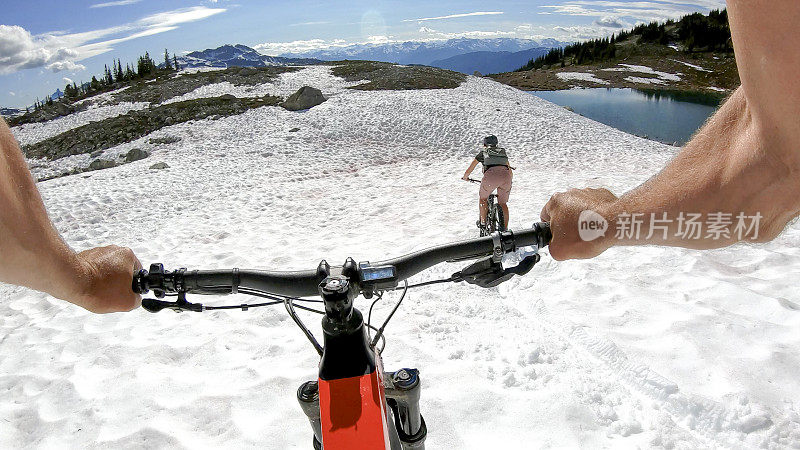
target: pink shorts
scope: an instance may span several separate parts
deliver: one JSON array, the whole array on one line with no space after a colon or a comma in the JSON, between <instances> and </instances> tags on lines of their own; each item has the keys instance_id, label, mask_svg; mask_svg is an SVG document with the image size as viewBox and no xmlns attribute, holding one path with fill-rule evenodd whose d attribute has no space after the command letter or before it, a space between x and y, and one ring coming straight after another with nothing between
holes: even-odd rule
<instances>
[{"instance_id":1,"label":"pink shorts","mask_svg":"<svg viewBox=\"0 0 800 450\"><path fill-rule=\"evenodd\" d=\"M509 198L511 188L512 188L512 170L506 166L493 166L484 172L479 193L480 199L487 200L489 196L496 188L498 192L497 197L499 203L507 203Z\"/></svg>"}]
</instances>

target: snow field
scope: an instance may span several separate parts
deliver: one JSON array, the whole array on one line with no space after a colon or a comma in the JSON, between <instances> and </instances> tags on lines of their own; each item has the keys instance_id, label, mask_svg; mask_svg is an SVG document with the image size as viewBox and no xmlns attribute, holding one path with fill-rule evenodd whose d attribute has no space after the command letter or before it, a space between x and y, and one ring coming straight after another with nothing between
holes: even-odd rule
<instances>
[{"instance_id":1,"label":"snow field","mask_svg":"<svg viewBox=\"0 0 800 450\"><path fill-rule=\"evenodd\" d=\"M469 285L438 285L410 291L387 331L384 368L419 367L423 383L422 410L429 428L427 448L782 448L800 445L797 381L800 315L795 281L800 275L800 228L794 224L774 243L704 252L656 248L617 248L589 261L554 262L546 253L530 274L486 291ZM120 153L162 134L182 137L181 142L152 148L153 157L119 167L39 183L51 218L70 245L79 250L111 243L130 246L145 265L160 261L168 268L262 268L285 270L315 268L321 258L339 265L349 256L370 262L475 235L477 186L459 180L485 134L497 134L516 168L510 204L512 229L532 224L551 193L573 187L604 186L619 194L646 180L673 156L677 149L619 132L505 85L472 77L456 90L377 92L344 91L311 110L297 113L269 106L231 117L178 124L108 152ZM281 308L197 314L131 312L100 317L23 288L0 285L0 418L0 447L79 448L137 447L240 448L309 448L311 430L295 399L295 390L304 380L316 378L317 354ZM443 264L415 277L415 282L447 277L466 264ZM375 322L384 319L397 295L389 294L374 307ZM242 296L193 299L211 304L256 301ZM300 312L312 330L320 337L319 316ZM170 169L147 171L153 161L166 161ZM370 303L360 298L356 306L367 311Z\"/></svg>"},{"instance_id":2,"label":"snow field","mask_svg":"<svg viewBox=\"0 0 800 450\"><path fill-rule=\"evenodd\" d=\"M636 73L650 74L658 76L658 80L663 82L668 81L680 81L680 73L673 74L665 72L657 71L648 66L625 64L618 64L619 67L600 69L606 71L621 71L623 72L628 71Z\"/></svg>"},{"instance_id":3,"label":"snow field","mask_svg":"<svg viewBox=\"0 0 800 450\"><path fill-rule=\"evenodd\" d=\"M228 82L217 83L204 86L181 96L167 100L163 104L196 99L214 97L229 94L239 97L260 97L266 95L273 95L287 97L311 82L327 96L337 94L347 87L356 85L362 82L348 82L338 77L331 75L329 66L307 66L298 71L279 74L275 81L254 86L235 86Z\"/></svg>"},{"instance_id":4,"label":"snow field","mask_svg":"<svg viewBox=\"0 0 800 450\"><path fill-rule=\"evenodd\" d=\"M214 97L229 94L239 97L260 97L266 95L273 95L287 97L305 85L313 83L327 96L336 95L349 86L358 85L362 82L349 82L331 75L329 66L309 66L297 71L278 75L275 81L254 86L236 86L228 82L217 83L204 86L186 94L167 100L161 104L166 104L189 100ZM87 110L43 123L24 124L13 128L12 131L22 146L36 143L78 127L86 125L94 121L100 121L126 114L131 111L149 108L150 102L126 102L110 105L113 94L127 89L128 87L91 97L93 103Z\"/></svg>"},{"instance_id":5,"label":"snow field","mask_svg":"<svg viewBox=\"0 0 800 450\"><path fill-rule=\"evenodd\" d=\"M100 121L126 114L131 111L136 110L141 110L147 108L150 104L146 102L123 102L115 105L98 106L92 105L87 110L75 113L46 122L38 123L24 124L13 128L12 131L18 141L22 145L28 145L37 143L72 129L83 126L95 121Z\"/></svg>"},{"instance_id":6,"label":"snow field","mask_svg":"<svg viewBox=\"0 0 800 450\"><path fill-rule=\"evenodd\" d=\"M609 84L608 81L597 78L594 74L582 72L560 72L555 75L563 81L569 81L576 80L593 82L599 84Z\"/></svg>"}]
</instances>

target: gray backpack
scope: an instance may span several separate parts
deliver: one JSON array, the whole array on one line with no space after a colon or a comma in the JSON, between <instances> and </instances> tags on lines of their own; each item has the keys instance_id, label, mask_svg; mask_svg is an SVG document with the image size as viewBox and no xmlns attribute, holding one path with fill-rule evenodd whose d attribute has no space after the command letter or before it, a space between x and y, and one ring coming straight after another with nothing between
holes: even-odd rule
<instances>
[{"instance_id":1,"label":"gray backpack","mask_svg":"<svg viewBox=\"0 0 800 450\"><path fill-rule=\"evenodd\" d=\"M484 167L495 166L500 165L505 166L509 166L509 160L505 149L501 147L493 147L489 146L491 147L486 147L483 151L484 158L483 163Z\"/></svg>"}]
</instances>

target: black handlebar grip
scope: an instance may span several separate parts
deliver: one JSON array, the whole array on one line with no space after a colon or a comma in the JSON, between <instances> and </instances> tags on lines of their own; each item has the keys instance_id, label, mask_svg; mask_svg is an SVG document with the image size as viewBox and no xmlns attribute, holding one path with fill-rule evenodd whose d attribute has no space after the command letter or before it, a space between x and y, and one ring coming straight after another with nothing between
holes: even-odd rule
<instances>
[{"instance_id":1,"label":"black handlebar grip","mask_svg":"<svg viewBox=\"0 0 800 450\"><path fill-rule=\"evenodd\" d=\"M149 289L147 285L146 276L147 278L148 273L144 268L135 273L132 282L132 291L138 294L142 294L147 293Z\"/></svg>"},{"instance_id":2,"label":"black handlebar grip","mask_svg":"<svg viewBox=\"0 0 800 450\"><path fill-rule=\"evenodd\" d=\"M540 230L541 234L540 244L539 248L549 245L552 240L552 233L549 222L539 222L534 225L534 228L538 228Z\"/></svg>"}]
</instances>

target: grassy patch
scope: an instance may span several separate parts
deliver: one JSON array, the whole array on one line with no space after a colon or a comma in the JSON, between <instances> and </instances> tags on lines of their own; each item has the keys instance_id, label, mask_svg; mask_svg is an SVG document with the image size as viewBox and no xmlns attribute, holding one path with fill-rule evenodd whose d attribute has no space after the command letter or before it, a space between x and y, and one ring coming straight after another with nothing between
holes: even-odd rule
<instances>
[{"instance_id":1,"label":"grassy patch","mask_svg":"<svg viewBox=\"0 0 800 450\"><path fill-rule=\"evenodd\" d=\"M176 76L172 75L157 78L156 81L150 82L139 81L132 83L128 89L113 95L114 103L127 102L148 102L158 104L175 97L183 95L203 86L216 83L227 82L237 86L243 85L250 86L271 82L280 74L296 71L299 67L271 67L249 68L232 67L223 70L191 73L180 73Z\"/></svg>"},{"instance_id":2,"label":"grassy patch","mask_svg":"<svg viewBox=\"0 0 800 450\"><path fill-rule=\"evenodd\" d=\"M219 97L205 98L173 103L139 111L132 111L127 114L88 124L32 145L23 146L22 150L28 158L47 158L51 160L73 155L108 149L123 143L132 141L164 127L193 120L200 120L215 116L216 118L240 114L248 110L263 106L275 106L283 99L271 95L255 98L238 98L228 95Z\"/></svg>"},{"instance_id":3,"label":"grassy patch","mask_svg":"<svg viewBox=\"0 0 800 450\"><path fill-rule=\"evenodd\" d=\"M457 72L425 66L405 66L389 63L366 61L338 61L327 64L333 65L332 74L350 81L369 80L350 89L365 90L408 90L431 89L452 89L461 85L466 79L466 75Z\"/></svg>"},{"instance_id":4,"label":"grassy patch","mask_svg":"<svg viewBox=\"0 0 800 450\"><path fill-rule=\"evenodd\" d=\"M252 86L271 82L280 74L300 70L300 67L267 66L269 67L249 68L233 67L222 70L190 73L182 72L163 71L144 79L138 79L105 87L101 90L71 100L63 99L40 109L8 120L9 126L14 126L30 123L44 122L85 110L94 101L93 97L113 90L126 89L112 95L113 99L109 104L117 104L123 102L146 102L158 104L175 97L181 96L205 85L227 81L236 86ZM74 104L80 100L87 100L78 105Z\"/></svg>"}]
</instances>

